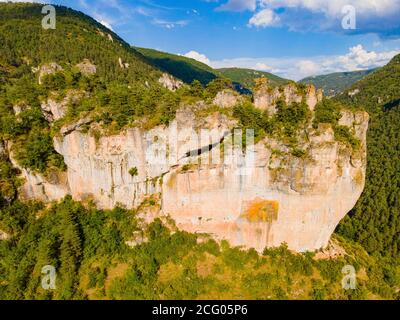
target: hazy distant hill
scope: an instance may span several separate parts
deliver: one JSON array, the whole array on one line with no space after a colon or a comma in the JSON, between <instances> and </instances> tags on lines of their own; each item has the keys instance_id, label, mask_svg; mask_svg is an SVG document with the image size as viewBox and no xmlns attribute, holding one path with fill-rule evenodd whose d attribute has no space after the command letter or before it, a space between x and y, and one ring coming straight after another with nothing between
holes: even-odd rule
<instances>
[{"instance_id":1,"label":"hazy distant hill","mask_svg":"<svg viewBox=\"0 0 400 320\"><path fill-rule=\"evenodd\" d=\"M315 85L319 89L323 89L326 96L333 96L344 91L346 89L376 70L375 68L370 70L359 71L349 72L342 72L316 76L308 77L298 82L306 84L311 84Z\"/></svg>"}]
</instances>

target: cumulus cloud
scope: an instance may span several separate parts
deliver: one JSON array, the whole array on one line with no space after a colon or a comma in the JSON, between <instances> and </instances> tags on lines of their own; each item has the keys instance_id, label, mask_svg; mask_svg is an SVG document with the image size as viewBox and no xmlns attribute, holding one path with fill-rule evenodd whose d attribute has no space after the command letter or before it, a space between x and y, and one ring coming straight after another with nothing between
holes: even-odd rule
<instances>
[{"instance_id":1,"label":"cumulus cloud","mask_svg":"<svg viewBox=\"0 0 400 320\"><path fill-rule=\"evenodd\" d=\"M249 21L248 26L254 26L262 28L279 25L286 27L292 31L308 32L312 30L344 32L351 34L374 33L379 35L384 38L396 38L400 37L400 21L397 16L400 11L400 0L336 0L332 1L326 0L228 0L228 2L217 8L216 11L250 11L255 12ZM348 12L342 11L346 6L350 6L354 7L356 15L356 29L343 29L342 25L342 21Z\"/></svg>"},{"instance_id":2,"label":"cumulus cloud","mask_svg":"<svg viewBox=\"0 0 400 320\"><path fill-rule=\"evenodd\" d=\"M190 51L187 53L183 55L186 57L191 58L198 61L208 65L212 64L211 63L209 59L208 59L206 55L199 53L195 51Z\"/></svg>"},{"instance_id":3,"label":"cumulus cloud","mask_svg":"<svg viewBox=\"0 0 400 320\"><path fill-rule=\"evenodd\" d=\"M244 11L254 11L256 8L256 0L228 0L228 2L220 6L215 10L220 11L235 11L239 12Z\"/></svg>"},{"instance_id":4,"label":"cumulus cloud","mask_svg":"<svg viewBox=\"0 0 400 320\"><path fill-rule=\"evenodd\" d=\"M269 9L264 9L254 15L249 21L249 26L262 27L275 26L279 23L280 19L275 13L275 12Z\"/></svg>"},{"instance_id":5,"label":"cumulus cloud","mask_svg":"<svg viewBox=\"0 0 400 320\"><path fill-rule=\"evenodd\" d=\"M341 0L330 1L322 0L260 0L261 7L283 8L281 7L290 8L303 8L315 12L322 12L328 16L335 17L342 16L342 8L348 5L355 7L358 14L363 15L371 15L383 17L393 13L393 11L400 9L400 0Z\"/></svg>"},{"instance_id":6,"label":"cumulus cloud","mask_svg":"<svg viewBox=\"0 0 400 320\"><path fill-rule=\"evenodd\" d=\"M217 61L212 61L211 66L215 68L231 67L252 68L273 73L289 79L298 80L311 76L336 72L344 72L360 70L365 70L383 66L389 62L395 55L400 54L400 50L378 52L365 50L362 45L358 45L349 49L347 53L343 55L327 56L318 56L310 58L297 57L293 58L246 58L228 59Z\"/></svg>"},{"instance_id":7,"label":"cumulus cloud","mask_svg":"<svg viewBox=\"0 0 400 320\"><path fill-rule=\"evenodd\" d=\"M103 19L99 21L100 23L112 31L114 31L110 22L106 20Z\"/></svg>"},{"instance_id":8,"label":"cumulus cloud","mask_svg":"<svg viewBox=\"0 0 400 320\"><path fill-rule=\"evenodd\" d=\"M254 69L262 71L268 71L272 69L272 68L267 65L264 63L256 63L256 64L254 68Z\"/></svg>"},{"instance_id":9,"label":"cumulus cloud","mask_svg":"<svg viewBox=\"0 0 400 320\"><path fill-rule=\"evenodd\" d=\"M392 36L396 37L400 36L400 21L397 16L400 11L400 0L337 0L333 1L321 0L259 0L258 3L261 10L280 10L279 19L283 25L294 31L325 30L333 30L341 32L356 33L376 33L384 37L388 37ZM345 15L343 8L350 5L355 8L357 23L357 28L354 30L343 30L341 22ZM254 18L259 13L255 13Z\"/></svg>"}]
</instances>

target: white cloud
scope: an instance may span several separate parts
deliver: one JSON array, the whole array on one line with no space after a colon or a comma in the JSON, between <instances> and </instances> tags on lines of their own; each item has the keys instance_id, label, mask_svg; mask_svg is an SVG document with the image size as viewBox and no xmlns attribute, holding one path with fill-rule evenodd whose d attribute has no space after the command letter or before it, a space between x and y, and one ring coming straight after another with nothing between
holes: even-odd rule
<instances>
[{"instance_id":1,"label":"white cloud","mask_svg":"<svg viewBox=\"0 0 400 320\"><path fill-rule=\"evenodd\" d=\"M383 37L397 38L400 37L400 21L397 16L400 11L400 0L298 0L257 0L257 10L251 19L250 25L256 25L259 27L267 27L274 23L279 17L280 25L286 27L292 31L315 31L315 30L343 32L350 33L375 33ZM349 5L355 8L357 24L355 30L344 30L341 23L346 14L342 11L344 7ZM274 15L276 17L271 21L269 21Z\"/></svg>"},{"instance_id":2,"label":"white cloud","mask_svg":"<svg viewBox=\"0 0 400 320\"><path fill-rule=\"evenodd\" d=\"M256 0L228 0L228 2L220 6L215 10L220 11L235 11L239 12L244 11L254 11L256 8Z\"/></svg>"},{"instance_id":3,"label":"white cloud","mask_svg":"<svg viewBox=\"0 0 400 320\"><path fill-rule=\"evenodd\" d=\"M249 26L262 27L275 26L279 23L280 19L272 10L268 9L264 9L254 15L249 21Z\"/></svg>"},{"instance_id":4,"label":"white cloud","mask_svg":"<svg viewBox=\"0 0 400 320\"><path fill-rule=\"evenodd\" d=\"M183 55L186 57L191 58L198 61L208 65L210 65L211 62L210 61L206 56L206 55L199 53L195 51L190 51L187 53Z\"/></svg>"},{"instance_id":5,"label":"white cloud","mask_svg":"<svg viewBox=\"0 0 400 320\"><path fill-rule=\"evenodd\" d=\"M99 21L100 23L112 31L114 31L110 22L103 19Z\"/></svg>"},{"instance_id":6,"label":"white cloud","mask_svg":"<svg viewBox=\"0 0 400 320\"><path fill-rule=\"evenodd\" d=\"M169 29L172 29L176 27L183 27L187 25L188 23L189 22L185 20L171 21L155 18L152 21L153 24Z\"/></svg>"},{"instance_id":7,"label":"white cloud","mask_svg":"<svg viewBox=\"0 0 400 320\"><path fill-rule=\"evenodd\" d=\"M295 80L299 80L309 76L339 72L343 72L369 69L379 67L388 63L395 55L400 54L400 50L385 51L379 52L365 50L360 44L349 49L345 55L305 57L289 58L290 57L275 58L244 58L228 59L217 61L212 61L211 66L215 68L231 67L248 68L271 72L286 78Z\"/></svg>"},{"instance_id":8,"label":"white cloud","mask_svg":"<svg viewBox=\"0 0 400 320\"><path fill-rule=\"evenodd\" d=\"M388 14L391 14L395 11L399 12L400 6L400 0L337 0L333 1L323 0L260 0L260 4L262 7L277 8L285 7L286 8L301 8L309 10L313 12L322 12L328 16L333 17L342 16L342 8L347 5L351 5L355 7L358 14L365 15L371 15L384 16Z\"/></svg>"},{"instance_id":9,"label":"white cloud","mask_svg":"<svg viewBox=\"0 0 400 320\"><path fill-rule=\"evenodd\" d=\"M268 71L272 69L264 63L257 63L254 68L254 69L262 71Z\"/></svg>"}]
</instances>

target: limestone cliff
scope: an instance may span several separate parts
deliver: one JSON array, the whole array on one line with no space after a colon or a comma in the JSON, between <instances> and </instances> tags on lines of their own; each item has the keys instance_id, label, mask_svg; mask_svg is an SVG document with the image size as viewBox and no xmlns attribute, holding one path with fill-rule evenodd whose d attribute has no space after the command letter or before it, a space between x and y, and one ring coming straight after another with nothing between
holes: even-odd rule
<instances>
[{"instance_id":1,"label":"limestone cliff","mask_svg":"<svg viewBox=\"0 0 400 320\"><path fill-rule=\"evenodd\" d=\"M339 221L352 209L364 189L366 162L366 136L369 116L364 112L343 111L340 124L348 126L361 142L361 149L354 153L345 145L335 140L334 132L329 125L321 125L316 129L310 126L300 134L298 148L302 150L301 156L292 154L285 143L273 138L265 138L248 151L254 158L254 165L247 166L235 161L211 164L203 160L227 145L230 131L237 125L235 120L216 112L204 118L198 118L192 107L179 110L175 119L168 127L162 126L146 131L139 128L128 129L117 135L96 138L86 131L82 131L79 124L63 128L60 135L54 139L55 149L63 156L68 169L65 174L57 174L46 178L22 169L26 182L22 190L25 197L41 199L47 201L58 200L70 193L75 200L93 200L100 208L111 208L118 204L131 208L137 206L150 195L161 195L160 215L171 215L179 228L192 232L209 233L217 239L228 239L232 245L257 248L260 252L267 246L278 246L286 241L290 249L298 251L316 250L326 246ZM199 129L214 129L214 135L200 145L193 143L189 133ZM309 108L313 109L319 98L314 90L308 87L306 95ZM288 87L280 93L297 102L296 93ZM169 161L156 161L163 159L163 154Z\"/></svg>"}]
</instances>

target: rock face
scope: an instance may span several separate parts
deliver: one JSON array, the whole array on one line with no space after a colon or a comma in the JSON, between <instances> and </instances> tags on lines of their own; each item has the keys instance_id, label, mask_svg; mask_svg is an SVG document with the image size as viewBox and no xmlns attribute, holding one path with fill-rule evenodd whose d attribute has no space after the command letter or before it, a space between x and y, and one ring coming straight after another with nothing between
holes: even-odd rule
<instances>
[{"instance_id":1,"label":"rock face","mask_svg":"<svg viewBox=\"0 0 400 320\"><path fill-rule=\"evenodd\" d=\"M165 72L159 80L159 83L163 85L166 88L172 91L175 91L180 88L183 84L183 82L174 78L174 77L166 73Z\"/></svg>"},{"instance_id":2,"label":"rock face","mask_svg":"<svg viewBox=\"0 0 400 320\"><path fill-rule=\"evenodd\" d=\"M83 75L88 76L95 74L96 74L97 70L96 66L93 64L92 64L90 60L86 59L85 59L80 63L76 65L76 66Z\"/></svg>"},{"instance_id":3,"label":"rock face","mask_svg":"<svg viewBox=\"0 0 400 320\"><path fill-rule=\"evenodd\" d=\"M8 240L10 237L8 234L1 230L0 231L0 241Z\"/></svg>"},{"instance_id":4,"label":"rock face","mask_svg":"<svg viewBox=\"0 0 400 320\"><path fill-rule=\"evenodd\" d=\"M231 90L223 90L217 94L214 100L213 99L213 104L223 108L231 108L233 107L240 102L241 99L239 94Z\"/></svg>"},{"instance_id":5,"label":"rock face","mask_svg":"<svg viewBox=\"0 0 400 320\"><path fill-rule=\"evenodd\" d=\"M258 85L254 93L254 103L257 108L268 111L269 114L272 115L276 113L276 108L278 100L283 99L287 104L296 103L301 103L303 100L309 107L313 111L317 103L322 100L323 96L321 89L317 91L313 85L306 85L305 92L301 92L297 86L293 83L286 85L282 88L272 88L269 84L269 82L264 80L263 82Z\"/></svg>"},{"instance_id":6,"label":"rock face","mask_svg":"<svg viewBox=\"0 0 400 320\"><path fill-rule=\"evenodd\" d=\"M70 90L61 101L57 101L56 98L50 98L46 101L41 104L41 107L44 118L49 122L52 122L56 120L60 119L65 116L69 104L78 102L83 96L85 94L81 91L75 90Z\"/></svg>"},{"instance_id":7,"label":"rock face","mask_svg":"<svg viewBox=\"0 0 400 320\"><path fill-rule=\"evenodd\" d=\"M364 188L366 164L366 135L369 117L367 113L344 111L340 123L349 127L362 142L359 152L353 152L343 144L335 141L333 129L328 125L322 125L317 129L309 128L306 133L300 134L298 148L303 152L295 157L283 142L267 137L248 150L244 159L234 157L242 153L242 147L233 148L233 152L229 154L230 129L236 127L236 122L221 114L215 113L204 119L197 119L191 107L179 111L175 120L167 127L157 127L147 132L137 128L129 129L116 136L102 137L98 140L79 130L79 125L71 126L54 140L56 151L63 155L68 168L66 176L56 175L52 178L44 178L23 170L27 182L23 188L26 197L39 198L47 201L60 199L67 194L71 194L75 200L93 200L100 208L111 208L118 204L131 208L141 204L148 196L161 196L160 215L170 215L179 228L192 232L207 233L218 239L227 239L232 244L262 251L266 247L278 246L285 242L290 249L297 251L317 250L326 246L339 221L353 208ZM192 136L200 129L215 129L206 139ZM294 92L288 89L287 96L296 100ZM224 154L219 153L223 140ZM212 162L205 161L216 154ZM245 162L253 157L255 162ZM132 170L138 174L131 175Z\"/></svg>"},{"instance_id":8,"label":"rock face","mask_svg":"<svg viewBox=\"0 0 400 320\"><path fill-rule=\"evenodd\" d=\"M63 71L63 69L61 66L54 62L52 62L50 63L41 65L39 68L39 84L42 84L43 77L49 75L54 74L60 71Z\"/></svg>"}]
</instances>

